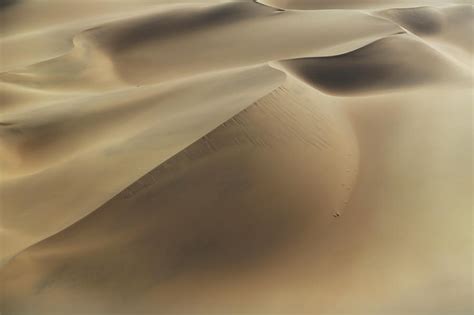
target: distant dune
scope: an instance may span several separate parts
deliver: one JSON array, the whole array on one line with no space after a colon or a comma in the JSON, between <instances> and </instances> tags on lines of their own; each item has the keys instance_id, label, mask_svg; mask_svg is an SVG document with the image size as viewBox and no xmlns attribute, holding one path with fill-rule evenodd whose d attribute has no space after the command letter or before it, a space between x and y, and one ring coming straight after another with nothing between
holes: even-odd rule
<instances>
[{"instance_id":1,"label":"distant dune","mask_svg":"<svg viewBox=\"0 0 474 315\"><path fill-rule=\"evenodd\" d=\"M387 314L464 315L472 313L472 204L473 7L469 1L404 0L258 0L149 0L127 1L20 0L0 2L0 313L9 315L126 314L254 314L383 315Z\"/></svg>"},{"instance_id":2,"label":"distant dune","mask_svg":"<svg viewBox=\"0 0 474 315\"><path fill-rule=\"evenodd\" d=\"M379 93L402 88L409 89L441 82L446 85L470 87L472 83L472 77L470 69L453 61L449 57L406 35L397 35L382 39L354 51L339 56L293 59L280 62L285 69L325 92L338 95L374 93ZM419 60L426 61L421 64Z\"/></svg>"},{"instance_id":3,"label":"distant dune","mask_svg":"<svg viewBox=\"0 0 474 315\"><path fill-rule=\"evenodd\" d=\"M439 6L453 4L471 4L470 0L451 0L447 1L443 0L386 0L382 1L376 0L256 0L260 3L274 7L293 10L319 10L342 9L366 9L389 8L415 8L421 6Z\"/></svg>"},{"instance_id":4,"label":"distant dune","mask_svg":"<svg viewBox=\"0 0 474 315\"><path fill-rule=\"evenodd\" d=\"M452 49L458 48L468 54L472 54L474 47L473 39L471 35L474 30L474 9L472 5L460 5L438 8L422 7L407 9L390 9L378 12L378 14L395 22L404 28L428 41L441 44L454 46Z\"/></svg>"}]
</instances>

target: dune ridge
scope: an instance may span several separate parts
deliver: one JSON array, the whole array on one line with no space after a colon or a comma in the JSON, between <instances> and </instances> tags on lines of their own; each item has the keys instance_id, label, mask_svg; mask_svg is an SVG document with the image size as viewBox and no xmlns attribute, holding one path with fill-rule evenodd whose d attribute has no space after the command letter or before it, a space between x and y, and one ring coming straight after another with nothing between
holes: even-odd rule
<instances>
[{"instance_id":1,"label":"dune ridge","mask_svg":"<svg viewBox=\"0 0 474 315\"><path fill-rule=\"evenodd\" d=\"M465 315L472 312L472 205L473 7L471 1L404 0L257 0L149 0L127 1L20 0L0 2L0 219L0 313L12 315L121 314L375 314Z\"/></svg>"},{"instance_id":2,"label":"dune ridge","mask_svg":"<svg viewBox=\"0 0 474 315\"><path fill-rule=\"evenodd\" d=\"M302 78L321 90L332 94L341 95L363 94L368 92L375 93L384 93L391 90L403 88L408 89L417 87L435 82L444 82L449 85L470 87L473 79L472 74L464 65L454 62L443 54L419 41L413 39L403 34L384 38L374 42L357 50L341 55L329 57L321 57L294 59L279 62L284 69ZM417 61L421 59L431 61L426 64L422 64ZM430 64L438 64L435 68Z\"/></svg>"}]
</instances>

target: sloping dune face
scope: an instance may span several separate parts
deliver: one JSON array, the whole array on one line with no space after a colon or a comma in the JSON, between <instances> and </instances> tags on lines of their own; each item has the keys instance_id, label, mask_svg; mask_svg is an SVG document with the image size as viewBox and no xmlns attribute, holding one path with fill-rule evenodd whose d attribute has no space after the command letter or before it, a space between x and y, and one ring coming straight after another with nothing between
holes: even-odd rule
<instances>
[{"instance_id":1,"label":"sloping dune face","mask_svg":"<svg viewBox=\"0 0 474 315\"><path fill-rule=\"evenodd\" d=\"M287 70L323 91L333 94L350 95L372 93L381 93L394 90L415 88L436 83L456 87L460 86L469 87L473 81L470 69L422 43L404 34L381 39L357 50L339 56L305 58L283 61L279 63ZM422 63L418 61L423 60L427 62Z\"/></svg>"},{"instance_id":2,"label":"sloping dune face","mask_svg":"<svg viewBox=\"0 0 474 315\"><path fill-rule=\"evenodd\" d=\"M473 46L471 34L474 28L474 8L470 5L460 5L440 8L424 7L405 9L390 9L378 12L379 14L395 21L403 27L421 37L437 39L453 45L472 53Z\"/></svg>"},{"instance_id":3,"label":"sloping dune face","mask_svg":"<svg viewBox=\"0 0 474 315\"><path fill-rule=\"evenodd\" d=\"M305 10L316 10L339 9L360 9L395 8L413 8L421 6L440 6L450 4L471 4L470 0L453 0L449 1L439 0L388 0L384 1L374 0L257 0L257 2L267 5L284 9Z\"/></svg>"},{"instance_id":4,"label":"sloping dune face","mask_svg":"<svg viewBox=\"0 0 474 315\"><path fill-rule=\"evenodd\" d=\"M361 315L442 314L464 315L472 313L472 196L473 8L469 1L273 0L249 1L229 0L47 1L23 0L0 2L0 296L0 313L13 315L122 314L289 314Z\"/></svg>"}]
</instances>

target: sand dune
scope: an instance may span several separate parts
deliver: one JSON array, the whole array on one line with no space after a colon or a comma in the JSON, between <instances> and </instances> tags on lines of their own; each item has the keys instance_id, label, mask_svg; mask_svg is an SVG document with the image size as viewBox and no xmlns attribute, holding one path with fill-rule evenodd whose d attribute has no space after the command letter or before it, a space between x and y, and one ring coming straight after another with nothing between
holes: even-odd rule
<instances>
[{"instance_id":1,"label":"sand dune","mask_svg":"<svg viewBox=\"0 0 474 315\"><path fill-rule=\"evenodd\" d=\"M464 315L472 313L472 107L473 93L472 6L469 1L403 0L374 1L370 0L158 0L118 1L26 0L0 2L0 313L12 315L123 314L213 314Z\"/></svg>"},{"instance_id":2,"label":"sand dune","mask_svg":"<svg viewBox=\"0 0 474 315\"><path fill-rule=\"evenodd\" d=\"M444 312L463 314L469 310L469 280L463 276L469 272L469 200L462 198L469 192L470 175L464 172L472 158L472 152L464 149L471 144L465 132L470 129L468 89L434 93L438 101L423 104L426 90L382 96L334 100L291 81L142 178L89 216L60 233L17 256L3 270L6 296L5 311L12 313L50 313L53 300L56 313L67 313L72 300L79 312L109 314L120 311L128 313L173 313L206 312L218 314L230 309L236 312L291 312L295 309L301 312L348 312L373 313L418 311L428 313ZM348 109L357 131L347 130L347 121L340 109ZM448 98L458 100L458 112L451 111L442 100ZM331 216L335 210L343 214L340 220ZM441 287L437 284L450 280L450 285ZM425 299L434 297L436 302L425 303ZM454 270L444 264L447 257ZM284 296L276 301L271 296L280 295ZM421 190L415 187L430 182ZM426 153L432 157L426 165Z\"/></svg>"},{"instance_id":3,"label":"sand dune","mask_svg":"<svg viewBox=\"0 0 474 315\"><path fill-rule=\"evenodd\" d=\"M422 6L440 6L452 4L472 4L470 0L452 0L448 1L440 0L386 0L382 1L376 0L256 0L260 3L274 7L293 10L317 10L340 9L366 9L389 8L410 8Z\"/></svg>"},{"instance_id":4,"label":"sand dune","mask_svg":"<svg viewBox=\"0 0 474 315\"><path fill-rule=\"evenodd\" d=\"M313 229L327 229L334 220L332 213L343 213L357 174L358 162L357 146L351 129L347 127L347 118L329 103L316 106L312 103L319 94L292 80L219 127L148 174L86 218L51 239L52 247L41 249L39 254L48 261L48 275L25 275L25 279L39 278L37 284L56 281L58 269L63 265L62 258L79 255L78 266L70 265L71 270L61 271L59 283L51 284L51 289L81 279L81 286L92 288L99 279L90 276L101 266L108 266L107 279L117 283L133 281L137 277L144 280L138 282L135 293L127 291L133 287L120 288L107 281L102 283L108 288L97 287L91 298L96 301L103 300L102 305L83 305L81 312L98 312L102 307L113 308L115 294L142 294L156 289L154 283L166 283L181 274L192 276L206 269L228 271L241 264L245 270L267 260ZM79 245L80 253L75 253L77 247L68 245L71 240L77 244L95 243L93 247ZM140 274L124 272L124 267L141 270ZM65 248L65 256L54 254L55 248ZM40 295L47 294L39 300L48 301L49 286ZM118 255L101 253L96 259L97 251L111 250ZM122 306L127 310L135 306L132 300ZM35 305L36 312L41 312L42 305ZM142 260L142 256L152 253L149 259ZM146 275L151 272L157 276L151 279ZM15 288L7 288L6 292L16 292ZM22 261L21 254L12 261ZM57 304L58 310L69 306ZM125 267L122 259L130 259ZM241 231L246 231L247 236L242 238ZM171 307L161 303L163 309ZM23 280L16 277L20 286ZM7 266L5 274L11 274ZM62 294L73 294L62 290Z\"/></svg>"},{"instance_id":5,"label":"sand dune","mask_svg":"<svg viewBox=\"0 0 474 315\"><path fill-rule=\"evenodd\" d=\"M93 163L106 149L157 125L163 131L175 132L165 121L157 122L154 116L175 115L171 108L178 106L193 108L197 102L208 102L212 97L215 105L221 106L226 114L210 115L219 118L194 134L199 136L217 126L236 112L225 108L229 87L234 85L249 87L244 93L246 100L241 102L240 110L258 98L250 90L257 80L263 83L255 89L260 97L269 92L265 86L276 87L268 75L260 70L248 74L248 83L234 83L232 74L240 68L281 57L291 57L302 53L313 55L343 52L383 36L400 31L399 27L383 20L357 12L297 13L277 11L257 4L240 2L209 6L192 6L180 9L166 6L158 13L150 13L134 18L127 17L80 33L73 37L75 48L64 55L29 66L24 69L2 73L4 106L2 120L0 149L2 153L3 190L8 192L4 202L6 206L5 225L9 227L5 234L26 234L17 245L7 245L6 257L28 244L48 236L69 224L72 219L86 214L132 182L107 184L112 188L97 192L88 179L81 187L89 187L85 194L91 197L74 205L70 210L42 229L31 221L35 227L23 228L21 219L26 213L40 215L58 212L65 202L77 199L74 189L58 198L41 190L29 199L19 201L18 197L48 180L47 190L53 191L64 185L64 180L53 168L61 168L62 177L70 171L62 165L83 155L85 165L81 172L87 174L101 166ZM171 151L168 147L170 141L160 137L161 148L158 160L150 158L155 164L167 158L198 138L193 136L182 142L178 140ZM292 40L301 44L290 45L290 41L262 42L270 28L284 24L283 33L299 34ZM196 109L187 110L190 115L172 119L168 124L182 124L187 133L192 133L197 124L191 122ZM124 178L135 179L152 168L151 163L149 167L130 171ZM241 45L251 45L255 48L247 52L235 49L233 43L238 37ZM322 26L335 28L339 35L334 37L324 36ZM351 17L353 24L350 28L342 25L341 20ZM228 88L210 82L225 79ZM237 102L238 94L238 88L233 90L232 102ZM319 31L321 39L317 42L310 40ZM41 212L34 208L31 204L40 204ZM250 29L260 30L249 37ZM155 87L164 79L167 83ZM186 28L192 28L193 32L185 32ZM156 58L156 51L160 52L160 58ZM213 92L220 89L223 94Z\"/></svg>"},{"instance_id":6,"label":"sand dune","mask_svg":"<svg viewBox=\"0 0 474 315\"><path fill-rule=\"evenodd\" d=\"M473 77L471 71L448 58L442 54L421 42L406 35L398 35L381 39L362 48L342 55L329 57L294 59L280 62L283 68L300 77L320 90L337 95L376 93L381 93L402 88L409 89L431 84L438 83L455 86L471 86ZM418 61L425 60L424 64Z\"/></svg>"},{"instance_id":7,"label":"sand dune","mask_svg":"<svg viewBox=\"0 0 474 315\"><path fill-rule=\"evenodd\" d=\"M20 240L10 240L1 255L11 255L31 244L55 233L93 210L152 168L176 153L278 86L284 78L284 74L267 66L259 67L196 78L178 84L174 83L161 87L139 88L125 94L103 97L93 103L90 98L84 103L58 104L38 111L34 126L26 120L12 121L8 126L2 126L4 134L2 140L11 142L4 144L5 152L16 155L3 154L3 179L0 186L5 195L2 199L2 224L9 229L2 232L2 237L7 238L20 232L26 236ZM46 224L40 220L44 215L55 217ZM77 198L80 191L89 198ZM71 175L78 180L68 184ZM28 224L23 220L25 216L31 217ZM195 102L202 102L202 106L194 106ZM62 130L53 134L51 129ZM72 107L82 110L73 112Z\"/></svg>"},{"instance_id":8,"label":"sand dune","mask_svg":"<svg viewBox=\"0 0 474 315\"><path fill-rule=\"evenodd\" d=\"M283 75L274 69L258 67L257 68L207 76L155 86L148 86L141 88L132 88L119 92L84 98L75 101L61 102L35 110L35 121L30 120L31 112L15 115L5 116L1 132L5 156L14 155L12 159L6 161L6 171L12 168L12 172L26 174L38 171L52 163L66 159L78 152L82 152L98 146L131 137L143 130L150 128L159 120L164 124L181 115L184 122L190 119L186 115L192 116L204 108L193 108L192 102L205 99L206 89L209 98L211 91L213 99L221 95L220 103L232 98L223 93L225 86L220 82L231 82L236 84L248 80L248 89L254 91L245 91L246 95L259 90L258 83L263 82L261 88L264 92L267 85L275 84ZM217 87L222 94L213 93ZM254 86L250 85L252 78Z\"/></svg>"},{"instance_id":9,"label":"sand dune","mask_svg":"<svg viewBox=\"0 0 474 315\"><path fill-rule=\"evenodd\" d=\"M388 18L394 21L406 29L421 37L425 37L429 39L437 39L460 48L468 52L472 53L473 49L473 44L472 37L468 35L474 30L474 9L472 5L459 5L440 8L424 7L405 9L391 9L379 12L380 15Z\"/></svg>"},{"instance_id":10,"label":"sand dune","mask_svg":"<svg viewBox=\"0 0 474 315\"><path fill-rule=\"evenodd\" d=\"M0 74L0 80L37 89L48 89L73 91L77 89L91 90L120 88L122 82L132 85L139 85L156 83L198 73L259 64L271 60L284 59L308 55L315 56L343 53L364 45L368 41L399 32L399 27L382 19L369 16L363 13L347 11L333 12L283 12L247 2L237 2L212 6L169 9L164 9L161 13L141 15L135 18L123 19L96 27L83 32L74 37L74 49L69 53L54 59L39 63L23 69L15 70ZM282 27L278 35L284 37L285 41L267 35L276 27ZM328 36L326 32L329 27L339 36ZM253 46L253 50L240 50L235 48L249 46ZM351 19L351 25L344 25L341 21ZM320 38L317 42L311 39L315 37Z\"/></svg>"}]
</instances>

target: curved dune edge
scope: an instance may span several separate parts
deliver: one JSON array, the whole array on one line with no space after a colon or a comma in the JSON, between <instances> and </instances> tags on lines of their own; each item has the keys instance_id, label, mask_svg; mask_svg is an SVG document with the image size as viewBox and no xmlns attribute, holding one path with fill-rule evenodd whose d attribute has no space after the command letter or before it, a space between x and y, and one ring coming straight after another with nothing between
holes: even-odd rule
<instances>
[{"instance_id":1,"label":"curved dune edge","mask_svg":"<svg viewBox=\"0 0 474 315\"><path fill-rule=\"evenodd\" d=\"M432 84L442 84L448 86L458 86L471 87L473 78L471 71L422 42L404 34L384 38L351 52L339 56L306 58L285 60L278 63L283 69L301 78L318 89L327 93L335 95L350 95L381 94L400 89L413 89ZM425 60L424 64L418 61Z\"/></svg>"},{"instance_id":2,"label":"curved dune edge","mask_svg":"<svg viewBox=\"0 0 474 315\"><path fill-rule=\"evenodd\" d=\"M472 30L474 26L473 18L474 16L474 9L473 5L457 5L439 8L427 7L422 7L406 9L390 9L376 12L376 15L384 17L393 21L418 36L431 40L436 40L450 44L472 54L473 50L473 42L471 37L466 34L465 30Z\"/></svg>"},{"instance_id":3,"label":"curved dune edge","mask_svg":"<svg viewBox=\"0 0 474 315\"><path fill-rule=\"evenodd\" d=\"M363 9L370 10L374 9L401 8L414 8L422 6L444 6L453 4L466 5L470 5L473 3L469 0L453 0L449 1L439 0L388 0L384 1L372 0L255 0L260 3L272 7L287 10L320 10L343 9Z\"/></svg>"},{"instance_id":4,"label":"curved dune edge","mask_svg":"<svg viewBox=\"0 0 474 315\"><path fill-rule=\"evenodd\" d=\"M44 114L48 118L54 115L57 126L63 133L56 133L56 143L45 137L38 137L42 142L37 147L57 146L45 151L38 151L37 157L30 157L34 151L28 153L30 160L19 161L25 163L45 163L54 159L55 164L35 173L3 180L0 185L3 194L2 203L5 207L2 213L2 222L5 227L26 234L25 239L17 240L13 239L5 245L1 255L15 254L19 250L59 231L95 209L155 166L161 163L258 99L279 86L284 78L284 74L267 66L259 66L241 70L196 78L187 82L160 87L141 88L115 97L105 97L92 104L102 104L98 111L97 107L71 103L70 107L54 106ZM34 135L43 130L47 134L51 122L50 118L46 126L36 125ZM40 219L45 216L56 218L46 224ZM3 129L21 128L21 121ZM82 108L81 116L70 109L78 106ZM206 105L198 107L193 106L197 100ZM78 191L89 197L78 199ZM74 147L77 152L72 156L67 156ZM8 232L4 232L2 239L9 239ZM35 219L24 221L25 214ZM41 152L58 154L41 156ZM68 182L71 177L76 178L73 183ZM202 117L198 121L193 117ZM66 206L69 211L62 211ZM26 194L30 198L22 198Z\"/></svg>"},{"instance_id":5,"label":"curved dune edge","mask_svg":"<svg viewBox=\"0 0 474 315\"><path fill-rule=\"evenodd\" d=\"M148 174L93 213L60 233L23 252L4 267L1 274L7 293L4 309L11 313L33 310L37 314L50 313L52 300L56 311L65 312L74 301L77 311L111 313L119 310L132 313L156 312L157 300L163 314L207 311L211 297L223 302L211 306L216 314L227 310L271 312L305 304L303 311L324 312L412 310L413 305L423 312L466 312L470 306L470 295L449 293L452 288L469 293L469 281L464 276L470 269L469 258L469 200L463 198L469 191L470 176L463 171L471 161L472 153L463 149L471 142L464 132L470 128L468 90L428 90L436 96L430 104L418 101L426 97L425 89L355 99L326 96L290 79L284 86L259 101ZM416 303L420 289L428 296L436 298L436 303ZM343 200L349 200L340 218L333 218L332 213ZM442 101L447 98L457 101L458 111L451 111ZM355 190L348 195L337 176L337 172ZM443 210L453 200L457 200L455 216ZM445 269L442 257L449 257L456 270ZM430 284L451 280L448 290ZM356 128L342 132L349 117ZM347 155L348 142L361 153ZM283 287L286 299L272 299ZM432 232L437 236L429 238L419 230ZM356 175L352 172L357 164L357 184L351 184ZM349 162L349 174L341 165ZM390 285L380 285L380 276ZM410 259L415 252L418 260ZM314 294L321 299L315 303Z\"/></svg>"},{"instance_id":6,"label":"curved dune edge","mask_svg":"<svg viewBox=\"0 0 474 315\"><path fill-rule=\"evenodd\" d=\"M242 90L248 89L247 94L259 89L267 91L266 87L274 85L277 77L281 79L284 75L264 66L256 67L201 76L165 84L131 88L118 92L83 98L75 101L60 102L35 111L36 120L30 120L31 112L8 116L4 119L2 131L3 150L14 154L13 158L5 161L6 166L4 174L8 176L10 171L13 175L27 175L37 173L50 166L72 158L76 155L99 147L103 147L116 141L122 141L156 125L157 118L164 125L174 118L173 107L181 106L180 110L194 112L191 101L193 96L204 102L207 98L216 97L215 103L228 101L229 97L222 92L218 95L210 93L218 88L223 90L246 79L250 81ZM251 80L255 81L256 87L249 86ZM79 113L74 109L80 108Z\"/></svg>"},{"instance_id":7,"label":"curved dune edge","mask_svg":"<svg viewBox=\"0 0 474 315\"><path fill-rule=\"evenodd\" d=\"M202 86L227 92L232 84L231 78L226 88L210 85L206 78L216 75L216 80L223 80L239 69L274 59L306 55L320 55L335 54L363 46L367 42L399 31L399 27L381 19L357 12L298 13L282 12L259 5L239 2L208 6L191 6L182 12L173 6L158 7L143 16L128 16L81 33L74 37L75 48L65 55L38 63L17 71L1 73L4 105L0 129L0 141L2 176L0 186L5 193L4 234L23 235L20 241L9 240L6 251L2 254L8 256L30 244L58 231L94 209L155 165L142 162L146 167L132 167L121 177L124 181L110 180L98 190L89 184L94 179L84 179L103 167L101 163L92 162L98 159L113 166L110 157L102 157L112 148L140 133L153 133L148 129L166 130L168 125L160 120L156 123L152 115L167 113L159 104L164 100L166 108L171 108L175 94L177 102L193 106L196 101L184 94L198 95ZM131 44L131 34L144 31L151 25L162 23L163 18L172 25L178 25L183 21L197 28L189 34L181 27L176 40L166 40L166 34L156 27L151 34L139 38L122 53L117 45ZM183 143L179 134L179 145L170 144L174 136L162 138L158 153L151 154L160 158L140 159L160 163L197 138L189 137ZM296 34L293 46L276 40L270 45L264 44L267 33L283 23L286 34ZM34 228L21 225L21 219L26 215L35 217L48 214L58 216L43 227L36 225L34 220L30 221ZM234 33L247 45L255 47L255 51L244 52L232 50L231 41ZM73 173L81 179L63 189L69 165L75 163L82 164ZM157 49L166 56L166 50L170 51L164 63L149 53ZM151 76L143 83L132 78L146 78L153 67L159 67L158 76ZM199 129L198 135L217 126L225 120L207 122L207 129ZM338 36L327 37L322 26L333 27ZM213 99L214 104L225 107L226 95ZM209 46L212 51L220 52L218 57L206 56L209 49L192 49ZM205 24L208 16L220 17L219 23ZM339 22L351 17L354 25L346 26ZM83 191L89 198L78 200L77 191ZM189 65L180 61L191 57L197 60ZM195 124L186 123L183 130L196 128ZM274 83L267 80L262 72L262 85ZM242 37L251 29L255 37ZM319 34L321 39L316 43L310 39ZM59 215L61 209L67 205L70 210ZM180 59L174 52L178 48L183 54ZM209 95L198 100L206 101L212 94L209 89ZM18 197L26 193L32 197L27 199ZM54 192L59 189L64 190L61 196ZM231 24L222 18L232 17ZM263 87L261 97L269 90ZM248 104L256 99L252 99L239 104ZM131 66L136 61L144 64ZM254 75L249 75L250 85ZM202 45L202 38L208 43ZM181 47L183 43L191 47Z\"/></svg>"},{"instance_id":8,"label":"curved dune edge","mask_svg":"<svg viewBox=\"0 0 474 315\"><path fill-rule=\"evenodd\" d=\"M470 37L472 6L433 1L406 1L431 7L404 8L403 1L342 1L266 0L264 5L247 1L113 1L99 0L81 5L71 0L53 0L48 4L25 0L0 4L0 19L7 22L1 31L0 116L0 312L7 314L68 314L72 311L89 314L229 314L236 313L395 314L462 315L472 312L471 254L472 162L472 53Z\"/></svg>"},{"instance_id":9,"label":"curved dune edge","mask_svg":"<svg viewBox=\"0 0 474 315\"><path fill-rule=\"evenodd\" d=\"M74 48L67 54L20 69L0 73L0 81L37 89L58 92L73 92L77 90L87 92L121 89L125 86L154 84L200 73L254 65L274 60L311 56L324 56L338 54L352 50L381 37L400 32L400 28L384 19L353 11L323 12L284 12L248 2L232 2L212 6L181 8L166 8L160 11L122 19L104 24L81 32L73 38ZM275 28L281 26L280 36L285 38L284 42L268 36ZM252 50L235 50L234 40L243 47L252 46ZM327 36L327 28L332 28L336 36ZM352 19L352 25L344 25L342 21ZM320 38L317 42L311 39Z\"/></svg>"},{"instance_id":10,"label":"curved dune edge","mask_svg":"<svg viewBox=\"0 0 474 315\"><path fill-rule=\"evenodd\" d=\"M141 291L152 294L154 289L150 282L166 283L181 275L198 276L202 273L199 269L211 264L223 273L231 261L241 261L245 273L285 250L293 240L330 228L334 221L333 213L343 214L356 179L358 168L358 152L356 140L344 114L328 100L321 98L320 94L292 78L287 83L162 164L88 216L65 230L15 257L3 270L8 278L17 273L8 266L16 266L31 249L47 247L32 255L49 261L48 276L55 278L56 268L52 260L61 260L72 254L91 266L85 270L79 265L77 272L90 272L101 265L108 265L112 273L107 278L116 281L126 281L120 267L122 259L132 259L129 266L146 272L138 278L145 277L147 272L159 274L170 268L162 278L138 283L134 295ZM102 306L94 306L102 294L109 297L102 302L108 310L116 301L111 297L118 293L104 288L97 288L99 295L86 304L80 312L98 312ZM97 252L118 247L129 258L100 255L99 261L91 257ZM17 278L19 284L37 277L42 284L45 280L42 274L29 274L22 279ZM68 246L70 241L79 244L87 244L94 238L94 247ZM5 305L6 311L21 312L14 303ZM158 248L153 257L142 259L153 247ZM66 256L57 256L59 248L68 248ZM18 286L6 288L7 292L18 292ZM248 230L248 238L241 238L241 230ZM65 275L75 275L76 271L60 272ZM34 307L41 314L41 304L24 308ZM128 312L136 305L123 305ZM163 312L171 305L161 304ZM58 310L70 306L57 304ZM9 296L8 300L13 301L20 297ZM122 226L121 232L117 233L117 226ZM145 237L148 242L139 245ZM190 234L182 234L183 229ZM48 312L46 304L43 312Z\"/></svg>"}]
</instances>

